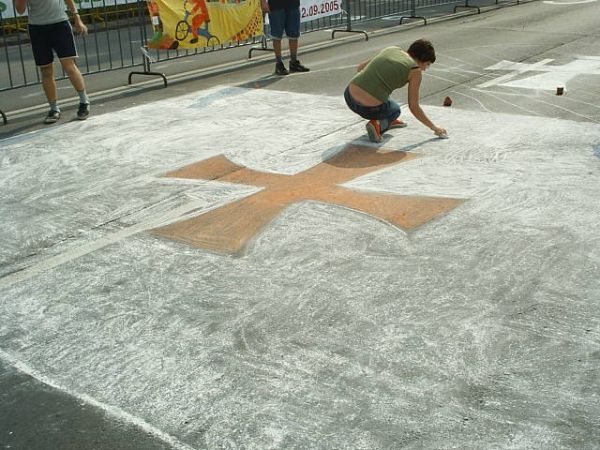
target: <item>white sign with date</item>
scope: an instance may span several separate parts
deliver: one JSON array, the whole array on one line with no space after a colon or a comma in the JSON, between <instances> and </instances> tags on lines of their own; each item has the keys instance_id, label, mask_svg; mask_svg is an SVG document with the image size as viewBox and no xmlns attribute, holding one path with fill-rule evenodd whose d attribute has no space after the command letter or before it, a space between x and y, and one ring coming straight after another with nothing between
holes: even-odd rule
<instances>
[{"instance_id":1,"label":"white sign with date","mask_svg":"<svg viewBox=\"0 0 600 450\"><path fill-rule=\"evenodd\" d=\"M306 22L333 15L342 13L342 7L341 9L342 0L300 0L300 6L301 22Z\"/></svg>"}]
</instances>

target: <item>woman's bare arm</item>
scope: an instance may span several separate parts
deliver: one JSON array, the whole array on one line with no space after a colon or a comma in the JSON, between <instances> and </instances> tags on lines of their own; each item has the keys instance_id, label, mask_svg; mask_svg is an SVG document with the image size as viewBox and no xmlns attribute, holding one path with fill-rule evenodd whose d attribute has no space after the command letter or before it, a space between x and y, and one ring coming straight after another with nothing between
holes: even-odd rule
<instances>
[{"instance_id":1,"label":"woman's bare arm","mask_svg":"<svg viewBox=\"0 0 600 450\"><path fill-rule=\"evenodd\" d=\"M422 71L419 69L413 69L409 75L408 92L408 102L411 113L422 123L429 128L438 136L447 134L445 129L437 127L428 117L422 109L419 102L420 91L420 87L422 79Z\"/></svg>"}]
</instances>

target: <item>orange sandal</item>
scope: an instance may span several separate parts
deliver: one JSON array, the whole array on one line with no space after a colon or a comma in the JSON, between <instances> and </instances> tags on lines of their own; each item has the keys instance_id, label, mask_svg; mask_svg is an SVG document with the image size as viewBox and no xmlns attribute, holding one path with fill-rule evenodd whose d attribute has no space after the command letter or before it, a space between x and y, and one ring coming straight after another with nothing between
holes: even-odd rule
<instances>
[{"instance_id":1,"label":"orange sandal","mask_svg":"<svg viewBox=\"0 0 600 450\"><path fill-rule=\"evenodd\" d=\"M404 122L401 120L397 119L393 121L392 121L389 126L389 129L402 128L406 127L407 125L408 124Z\"/></svg>"}]
</instances>

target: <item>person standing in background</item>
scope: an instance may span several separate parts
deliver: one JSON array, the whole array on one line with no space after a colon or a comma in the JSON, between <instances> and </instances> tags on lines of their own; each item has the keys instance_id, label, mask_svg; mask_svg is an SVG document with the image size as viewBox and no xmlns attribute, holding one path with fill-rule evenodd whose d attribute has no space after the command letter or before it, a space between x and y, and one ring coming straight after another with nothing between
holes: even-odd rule
<instances>
[{"instance_id":1,"label":"person standing in background","mask_svg":"<svg viewBox=\"0 0 600 450\"><path fill-rule=\"evenodd\" d=\"M65 9L65 2L68 10L73 15L73 23L77 32L83 35L87 34L87 28L80 18L77 8L73 0L50 0L15 0L16 11L22 15L27 9L28 17L28 28L35 62L41 71L43 89L48 101L50 109L44 121L49 124L54 123L60 118L60 109L58 105L57 85L54 76L54 51L58 57L63 69L79 96L80 103L77 113L77 119L84 120L89 116L90 102L86 92L84 79L74 60L78 57L75 44L73 31Z\"/></svg>"},{"instance_id":2,"label":"person standing in background","mask_svg":"<svg viewBox=\"0 0 600 450\"><path fill-rule=\"evenodd\" d=\"M308 72L310 69L301 64L297 57L298 49L298 42L300 35L300 5L299 0L261 0L262 11L269 14L270 34L271 35L276 59L275 74L280 75L287 75L291 72ZM285 66L282 59L281 43L284 30L288 39L290 58L289 71Z\"/></svg>"}]
</instances>

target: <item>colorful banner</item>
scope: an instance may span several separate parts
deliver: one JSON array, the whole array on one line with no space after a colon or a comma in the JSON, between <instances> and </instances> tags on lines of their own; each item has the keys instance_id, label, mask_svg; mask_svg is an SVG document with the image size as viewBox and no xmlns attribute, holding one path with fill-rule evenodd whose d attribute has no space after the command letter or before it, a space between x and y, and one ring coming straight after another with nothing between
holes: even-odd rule
<instances>
[{"instance_id":1,"label":"colorful banner","mask_svg":"<svg viewBox=\"0 0 600 450\"><path fill-rule=\"evenodd\" d=\"M107 6L112 6L129 4L132 8L136 8L137 2L134 0L74 0L79 10L84 11L93 8L101 8ZM2 18L9 18L20 17L15 11L13 5L13 0L0 0L0 13L2 14ZM67 9L65 3L65 10Z\"/></svg>"},{"instance_id":2,"label":"colorful banner","mask_svg":"<svg viewBox=\"0 0 600 450\"><path fill-rule=\"evenodd\" d=\"M148 47L167 49L204 47L243 41L263 34L263 24L260 0L229 0L225 1L193 0L149 0L148 5L152 19L154 34L148 43Z\"/></svg>"},{"instance_id":3,"label":"colorful banner","mask_svg":"<svg viewBox=\"0 0 600 450\"><path fill-rule=\"evenodd\" d=\"M15 17L14 6L13 8L12 0L1 0L0 3L0 13L2 16L2 18L11 18Z\"/></svg>"},{"instance_id":4,"label":"colorful banner","mask_svg":"<svg viewBox=\"0 0 600 450\"><path fill-rule=\"evenodd\" d=\"M340 14L343 12L341 6L342 0L301 0L300 4L301 22L306 22L333 15Z\"/></svg>"}]
</instances>

